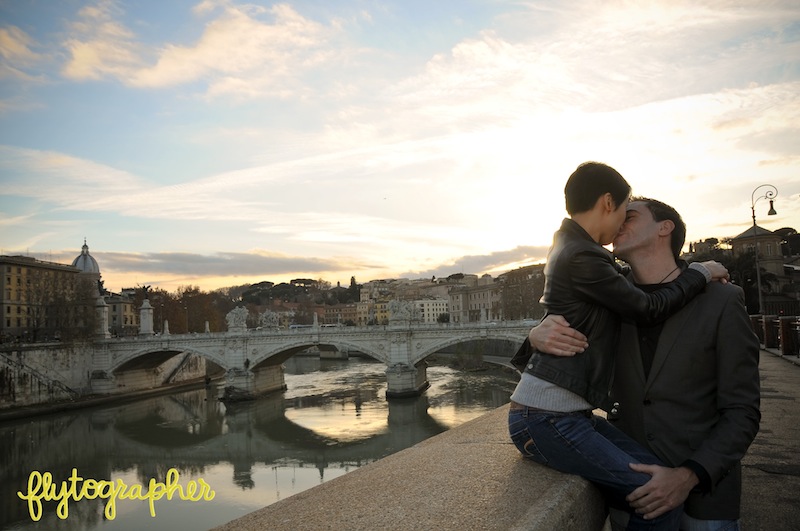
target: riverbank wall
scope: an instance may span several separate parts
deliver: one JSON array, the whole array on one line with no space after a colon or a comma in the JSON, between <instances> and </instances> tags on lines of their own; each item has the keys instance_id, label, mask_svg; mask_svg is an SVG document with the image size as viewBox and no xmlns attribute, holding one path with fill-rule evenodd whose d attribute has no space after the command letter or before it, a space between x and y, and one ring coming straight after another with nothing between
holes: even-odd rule
<instances>
[{"instance_id":1,"label":"riverbank wall","mask_svg":"<svg viewBox=\"0 0 800 531\"><path fill-rule=\"evenodd\" d=\"M10 409L52 406L56 411L63 403L78 402L99 398L91 387L93 347L91 343L81 344L48 343L42 344L3 346L0 350L0 413ZM205 358L186 354L174 356L155 366L133 366L113 376L113 391L105 395L129 394L161 388L170 389L172 385L205 379L208 369Z\"/></svg>"}]
</instances>

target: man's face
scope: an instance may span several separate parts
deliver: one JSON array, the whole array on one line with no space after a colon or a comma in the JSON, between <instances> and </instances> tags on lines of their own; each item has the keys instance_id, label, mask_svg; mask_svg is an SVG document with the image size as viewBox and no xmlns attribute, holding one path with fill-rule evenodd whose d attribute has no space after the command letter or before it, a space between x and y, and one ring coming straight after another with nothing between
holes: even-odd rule
<instances>
[{"instance_id":1,"label":"man's face","mask_svg":"<svg viewBox=\"0 0 800 531\"><path fill-rule=\"evenodd\" d=\"M655 221L650 211L644 203L639 201L628 203L625 220L613 241L614 254L621 259L626 260L635 259L638 253L647 252L658 240L659 223Z\"/></svg>"},{"instance_id":2,"label":"man's face","mask_svg":"<svg viewBox=\"0 0 800 531\"><path fill-rule=\"evenodd\" d=\"M605 246L611 243L624 222L626 217L627 207L629 203L629 199L626 198L622 204L611 212L605 219L604 227L603 228L599 235L598 243ZM605 195L610 197L610 193Z\"/></svg>"}]
</instances>

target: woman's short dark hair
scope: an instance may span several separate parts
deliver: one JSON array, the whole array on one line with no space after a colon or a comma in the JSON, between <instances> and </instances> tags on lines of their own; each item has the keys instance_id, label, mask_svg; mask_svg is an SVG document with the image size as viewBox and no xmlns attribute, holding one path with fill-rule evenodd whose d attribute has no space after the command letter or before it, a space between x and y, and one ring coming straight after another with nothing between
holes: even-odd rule
<instances>
[{"instance_id":1,"label":"woman's short dark hair","mask_svg":"<svg viewBox=\"0 0 800 531\"><path fill-rule=\"evenodd\" d=\"M657 222L668 220L672 221L674 225L674 229L671 234L670 246L673 254L676 260L680 259L680 255L684 244L686 235L686 226L680 215L674 208L667 204L654 199L643 197L635 197L631 200L644 203L652 215L654 220Z\"/></svg>"},{"instance_id":2,"label":"woman's short dark hair","mask_svg":"<svg viewBox=\"0 0 800 531\"><path fill-rule=\"evenodd\" d=\"M632 189L625 179L614 169L607 165L596 162L585 162L577 167L568 180L564 189L566 208L567 212L571 215L591 210L596 203L598 198L610 192L618 209L630 195Z\"/></svg>"}]
</instances>

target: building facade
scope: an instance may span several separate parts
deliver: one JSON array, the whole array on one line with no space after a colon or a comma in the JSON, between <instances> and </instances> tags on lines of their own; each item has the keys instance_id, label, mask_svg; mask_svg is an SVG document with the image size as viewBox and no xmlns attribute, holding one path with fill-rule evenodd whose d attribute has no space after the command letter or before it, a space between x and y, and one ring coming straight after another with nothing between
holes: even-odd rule
<instances>
[{"instance_id":1,"label":"building facade","mask_svg":"<svg viewBox=\"0 0 800 531\"><path fill-rule=\"evenodd\" d=\"M430 324L439 322L440 316L443 315L449 315L449 299L441 298L435 298L431 299L425 299L413 301L416 307L421 321Z\"/></svg>"},{"instance_id":2,"label":"building facade","mask_svg":"<svg viewBox=\"0 0 800 531\"><path fill-rule=\"evenodd\" d=\"M42 341L54 339L60 339L64 328L74 323L76 318L74 302L78 297L80 289L80 270L73 266L43 261L24 256L0 256L0 270L2 274L3 293L0 308L2 319L0 323L0 337L4 341Z\"/></svg>"},{"instance_id":3,"label":"building facade","mask_svg":"<svg viewBox=\"0 0 800 531\"><path fill-rule=\"evenodd\" d=\"M737 256L745 254L752 254L757 256L759 269L761 274L761 285L754 288L760 289L763 302L765 315L797 315L800 308L799 292L795 280L795 271L792 264L796 257L784 253L791 253L791 248L786 246L784 236L776 232L754 225L730 240L732 255ZM748 308L752 311L756 308Z\"/></svg>"}]
</instances>

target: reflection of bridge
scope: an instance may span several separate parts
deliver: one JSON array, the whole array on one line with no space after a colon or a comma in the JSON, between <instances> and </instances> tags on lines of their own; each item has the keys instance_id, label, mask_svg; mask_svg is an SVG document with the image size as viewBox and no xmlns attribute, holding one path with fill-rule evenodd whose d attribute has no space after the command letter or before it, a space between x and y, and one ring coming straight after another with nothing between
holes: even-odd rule
<instances>
[{"instance_id":1,"label":"reflection of bridge","mask_svg":"<svg viewBox=\"0 0 800 531\"><path fill-rule=\"evenodd\" d=\"M123 407L86 409L61 413L40 421L14 423L0 427L1 452L4 460L0 472L0 529L102 529L102 499L70 503L67 523L55 517L55 504L45 504L42 521L32 528L27 504L18 498L16 491L24 490L31 471L50 472L61 482L75 467L83 478L110 479L125 474L135 475L139 483L147 486L151 477L163 481L167 470L174 467L183 475L202 476L215 465L230 463L233 473L232 481L242 489L253 488L257 469L265 465L292 466L317 469L321 478L331 468L359 467L445 431L447 427L428 414L428 399L389 401L384 410L386 425L362 433L360 438L351 442L334 441L293 421L286 414L286 400L281 393L259 400L220 406L213 389L126 403ZM269 497L268 484L257 484L258 491Z\"/></svg>"},{"instance_id":2,"label":"reflection of bridge","mask_svg":"<svg viewBox=\"0 0 800 531\"><path fill-rule=\"evenodd\" d=\"M285 415L285 399L279 395L236 404L221 411L213 400L182 403L184 399L195 400L196 394L163 397L157 401L138 402L130 405L113 420L116 434L113 455L122 463L142 463L151 460L156 453L162 461L202 467L222 461L232 463L237 471L249 475L251 467L256 463L292 462L320 469L320 475L332 463L362 465L376 460L447 430L447 426L441 424L429 415L427 399L389 402L385 425L373 427L352 441L336 441L294 422ZM146 423L149 429L140 429Z\"/></svg>"},{"instance_id":3,"label":"reflection of bridge","mask_svg":"<svg viewBox=\"0 0 800 531\"><path fill-rule=\"evenodd\" d=\"M405 321L384 326L362 327L314 327L292 330L242 330L225 333L147 336L124 340L100 340L95 342L91 384L93 392L112 393L118 391L115 376L133 370L152 370L174 356L194 354L212 362L225 370L225 385L229 396L251 397L285 388L282 363L295 354L314 346L324 350L358 351L386 364L387 397L415 396L429 387L424 360L428 355L457 344L477 340L503 340L520 344L531 328L531 321L517 321L430 325Z\"/></svg>"}]
</instances>

